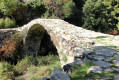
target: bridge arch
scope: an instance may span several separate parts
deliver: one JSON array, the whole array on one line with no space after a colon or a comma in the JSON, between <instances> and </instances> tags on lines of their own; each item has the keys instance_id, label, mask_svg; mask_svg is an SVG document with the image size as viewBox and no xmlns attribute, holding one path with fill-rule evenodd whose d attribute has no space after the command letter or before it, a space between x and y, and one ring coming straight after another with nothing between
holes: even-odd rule
<instances>
[{"instance_id":1,"label":"bridge arch","mask_svg":"<svg viewBox=\"0 0 119 80\"><path fill-rule=\"evenodd\" d=\"M52 54L50 53L55 54L57 54L57 50L55 46L51 40L50 36L47 31L42 25L38 24L35 24L30 27L28 27L24 30L26 34L25 33L24 42L24 46L23 47L25 55L27 54L28 55L39 55L44 56L50 54L48 53Z\"/></svg>"}]
</instances>

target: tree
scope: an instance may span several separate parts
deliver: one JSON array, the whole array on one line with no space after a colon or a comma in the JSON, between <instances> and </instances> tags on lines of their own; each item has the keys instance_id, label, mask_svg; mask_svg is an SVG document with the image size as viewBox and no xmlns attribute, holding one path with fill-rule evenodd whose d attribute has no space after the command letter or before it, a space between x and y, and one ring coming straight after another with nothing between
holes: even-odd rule
<instances>
[{"instance_id":1,"label":"tree","mask_svg":"<svg viewBox=\"0 0 119 80\"><path fill-rule=\"evenodd\" d=\"M119 31L119 0L115 0L114 9L111 13L113 16L118 22L116 25Z\"/></svg>"},{"instance_id":2,"label":"tree","mask_svg":"<svg viewBox=\"0 0 119 80\"><path fill-rule=\"evenodd\" d=\"M115 28L116 30L116 21L112 15L111 12L113 11L113 7L114 3L113 0L87 0L83 8L83 13L84 15L83 19L84 23L83 27L88 29L102 32L106 33L114 30Z\"/></svg>"},{"instance_id":3,"label":"tree","mask_svg":"<svg viewBox=\"0 0 119 80\"><path fill-rule=\"evenodd\" d=\"M19 4L17 0L1 0L0 3L0 8L1 12L5 15L13 17L12 16L13 12L18 8L18 4Z\"/></svg>"}]
</instances>

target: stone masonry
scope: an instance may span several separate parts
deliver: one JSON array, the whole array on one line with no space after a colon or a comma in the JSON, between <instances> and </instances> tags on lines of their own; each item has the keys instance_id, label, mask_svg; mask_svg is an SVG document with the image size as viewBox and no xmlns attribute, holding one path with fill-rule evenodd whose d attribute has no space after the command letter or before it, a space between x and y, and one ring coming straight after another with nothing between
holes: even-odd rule
<instances>
[{"instance_id":1,"label":"stone masonry","mask_svg":"<svg viewBox=\"0 0 119 80\"><path fill-rule=\"evenodd\" d=\"M56 48L61 60L62 66L69 63L82 64L84 64L90 61L94 64L87 72L90 73L90 72L97 73L108 72L112 72L114 71L119 72L119 46L118 48L119 42L119 36L114 36L93 31L84 29L82 27L78 27L71 24L69 24L69 23L59 19L36 19L34 20L33 20L27 24L21 27L13 29L1 30L0 31L0 38L1 40L7 36L11 34L13 34L14 30L16 32L20 32L22 37L23 37L23 41L24 43L25 49L28 49L27 51L29 51L28 47L27 46L27 45L31 45L28 41L26 41L30 39L31 41L29 42L35 45L31 48L33 49L33 53L36 53L41 44L41 39L44 37L42 36L44 33L48 33L52 42ZM115 80L119 80L119 75L115 73L114 74L114 78ZM101 78L100 80L109 80L104 78L109 78L110 80L110 76L106 76L108 77ZM66 59L64 62L63 58L65 55ZM36 39L31 39L29 38L31 37L35 38ZM38 31L38 34L34 32L34 31ZM31 35L33 32L34 34L32 37ZM39 35L39 39L34 37L38 37ZM33 42L32 40L36 40ZM35 48L34 50L33 47ZM32 54L32 51L30 51L31 52ZM35 35L37 36L34 36Z\"/></svg>"}]
</instances>

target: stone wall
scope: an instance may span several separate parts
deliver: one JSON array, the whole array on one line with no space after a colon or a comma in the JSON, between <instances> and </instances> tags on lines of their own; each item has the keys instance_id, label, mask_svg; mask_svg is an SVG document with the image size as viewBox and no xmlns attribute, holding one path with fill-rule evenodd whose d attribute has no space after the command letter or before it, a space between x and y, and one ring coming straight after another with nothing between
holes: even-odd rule
<instances>
[{"instance_id":1,"label":"stone wall","mask_svg":"<svg viewBox=\"0 0 119 80\"><path fill-rule=\"evenodd\" d=\"M14 34L18 32L19 32L17 28L13 28L15 29L0 29L0 48L1 48L3 44L3 40L7 39L5 40L7 40Z\"/></svg>"}]
</instances>

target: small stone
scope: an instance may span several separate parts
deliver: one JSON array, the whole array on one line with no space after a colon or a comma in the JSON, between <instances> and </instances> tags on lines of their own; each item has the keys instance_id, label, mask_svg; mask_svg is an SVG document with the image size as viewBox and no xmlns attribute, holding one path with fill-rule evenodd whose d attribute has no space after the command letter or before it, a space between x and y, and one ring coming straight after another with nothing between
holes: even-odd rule
<instances>
[{"instance_id":1,"label":"small stone","mask_svg":"<svg viewBox=\"0 0 119 80\"><path fill-rule=\"evenodd\" d=\"M112 60L110 59L105 59L105 61L109 62L110 61Z\"/></svg>"},{"instance_id":2,"label":"small stone","mask_svg":"<svg viewBox=\"0 0 119 80\"><path fill-rule=\"evenodd\" d=\"M115 75L114 76L114 80L119 80L119 74Z\"/></svg>"},{"instance_id":3,"label":"small stone","mask_svg":"<svg viewBox=\"0 0 119 80\"><path fill-rule=\"evenodd\" d=\"M82 60L76 60L75 62L67 64L73 66L74 65L78 65L79 66L84 64Z\"/></svg>"},{"instance_id":4,"label":"small stone","mask_svg":"<svg viewBox=\"0 0 119 80\"><path fill-rule=\"evenodd\" d=\"M83 50L77 49L76 48L74 55L74 57L82 58L83 56Z\"/></svg>"},{"instance_id":5,"label":"small stone","mask_svg":"<svg viewBox=\"0 0 119 80\"><path fill-rule=\"evenodd\" d=\"M108 76L104 76L106 77L103 77L100 79L97 80L112 80L112 77Z\"/></svg>"},{"instance_id":6,"label":"small stone","mask_svg":"<svg viewBox=\"0 0 119 80\"><path fill-rule=\"evenodd\" d=\"M118 72L119 72L119 69L118 68L114 68L114 66L112 69Z\"/></svg>"},{"instance_id":7,"label":"small stone","mask_svg":"<svg viewBox=\"0 0 119 80\"><path fill-rule=\"evenodd\" d=\"M103 46L96 46L95 45L94 50L100 50L106 48Z\"/></svg>"},{"instance_id":8,"label":"small stone","mask_svg":"<svg viewBox=\"0 0 119 80\"><path fill-rule=\"evenodd\" d=\"M112 57L116 52L116 51L111 49L105 48L107 49L96 50L96 54L98 55L102 55L106 57Z\"/></svg>"},{"instance_id":9,"label":"small stone","mask_svg":"<svg viewBox=\"0 0 119 80\"><path fill-rule=\"evenodd\" d=\"M67 73L65 74L71 75L71 74L73 71L74 68L70 65L68 64L63 66L63 71Z\"/></svg>"},{"instance_id":10,"label":"small stone","mask_svg":"<svg viewBox=\"0 0 119 80\"><path fill-rule=\"evenodd\" d=\"M84 64L86 64L90 62L89 58L88 60L86 56L83 60Z\"/></svg>"},{"instance_id":11,"label":"small stone","mask_svg":"<svg viewBox=\"0 0 119 80\"><path fill-rule=\"evenodd\" d=\"M118 60L114 60L113 62L118 68L119 66L119 58Z\"/></svg>"},{"instance_id":12,"label":"small stone","mask_svg":"<svg viewBox=\"0 0 119 80\"><path fill-rule=\"evenodd\" d=\"M87 72L88 73L92 72L95 73L102 73L102 68L101 68L98 66L93 66L89 68Z\"/></svg>"},{"instance_id":13,"label":"small stone","mask_svg":"<svg viewBox=\"0 0 119 80\"><path fill-rule=\"evenodd\" d=\"M114 59L115 58L119 59L119 55L114 55Z\"/></svg>"},{"instance_id":14,"label":"small stone","mask_svg":"<svg viewBox=\"0 0 119 80\"><path fill-rule=\"evenodd\" d=\"M94 52L92 51L84 51L83 54L86 55L90 55Z\"/></svg>"},{"instance_id":15,"label":"small stone","mask_svg":"<svg viewBox=\"0 0 119 80\"><path fill-rule=\"evenodd\" d=\"M88 59L93 60L94 59L93 55L88 55L87 57Z\"/></svg>"},{"instance_id":16,"label":"small stone","mask_svg":"<svg viewBox=\"0 0 119 80\"><path fill-rule=\"evenodd\" d=\"M103 61L94 61L93 64L94 64L101 67L110 67L112 65L110 63Z\"/></svg>"},{"instance_id":17,"label":"small stone","mask_svg":"<svg viewBox=\"0 0 119 80\"><path fill-rule=\"evenodd\" d=\"M100 60L98 61L103 60L106 58L103 56L102 56L95 55L93 56L95 60Z\"/></svg>"},{"instance_id":18,"label":"small stone","mask_svg":"<svg viewBox=\"0 0 119 80\"><path fill-rule=\"evenodd\" d=\"M109 68L104 70L106 72L112 72L113 70Z\"/></svg>"}]
</instances>

